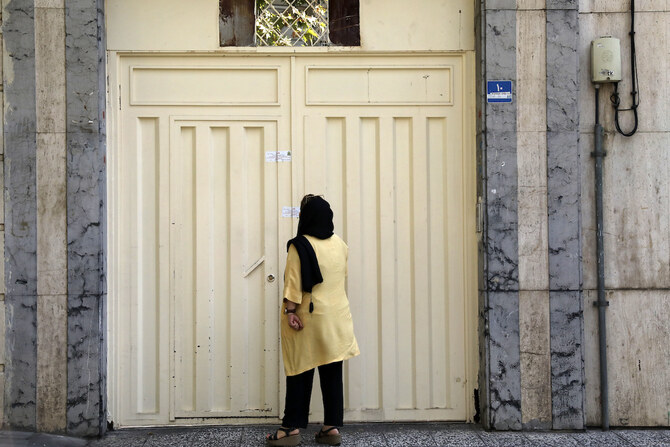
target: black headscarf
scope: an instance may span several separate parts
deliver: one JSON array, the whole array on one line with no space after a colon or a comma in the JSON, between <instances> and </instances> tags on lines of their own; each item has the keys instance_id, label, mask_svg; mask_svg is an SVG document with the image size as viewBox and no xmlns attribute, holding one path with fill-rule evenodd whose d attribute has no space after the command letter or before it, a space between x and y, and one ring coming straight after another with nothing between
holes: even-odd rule
<instances>
[{"instance_id":1,"label":"black headscarf","mask_svg":"<svg viewBox=\"0 0 670 447\"><path fill-rule=\"evenodd\" d=\"M292 243L296 248L301 262L301 274L302 288L304 292L311 292L314 285L324 282L321 274L316 255L313 248L309 242L304 236L309 235L321 239L329 239L333 234L334 227L333 222L333 213L328 202L319 196L315 196L305 203L300 212L297 236L287 242L287 251Z\"/></svg>"}]
</instances>

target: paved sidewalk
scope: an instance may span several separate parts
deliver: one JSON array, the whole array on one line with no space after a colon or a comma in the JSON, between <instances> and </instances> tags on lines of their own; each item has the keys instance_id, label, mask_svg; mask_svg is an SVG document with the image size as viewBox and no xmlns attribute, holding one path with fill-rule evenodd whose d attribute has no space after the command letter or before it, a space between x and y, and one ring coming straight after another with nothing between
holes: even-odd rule
<instances>
[{"instance_id":1,"label":"paved sidewalk","mask_svg":"<svg viewBox=\"0 0 670 447\"><path fill-rule=\"evenodd\" d=\"M377 447L400 446L404 447L443 446L467 447L528 446L598 446L617 447L621 446L670 447L670 429L618 429L605 432L595 429L579 432L487 432L477 425L443 423L385 424L349 424L342 430L343 446ZM0 431L0 447L221 447L264 446L264 436L277 426L248 425L244 426L229 426L178 428L132 429L111 431L103 439L85 440L51 435L17 432ZM319 426L314 425L303 431L303 441L300 446L319 446L312 439Z\"/></svg>"}]
</instances>

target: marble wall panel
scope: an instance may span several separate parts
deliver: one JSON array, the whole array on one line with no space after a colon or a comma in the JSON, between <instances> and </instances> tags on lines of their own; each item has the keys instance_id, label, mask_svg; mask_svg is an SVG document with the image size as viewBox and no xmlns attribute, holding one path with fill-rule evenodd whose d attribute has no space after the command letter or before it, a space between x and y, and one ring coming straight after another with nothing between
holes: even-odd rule
<instances>
[{"instance_id":1,"label":"marble wall panel","mask_svg":"<svg viewBox=\"0 0 670 447\"><path fill-rule=\"evenodd\" d=\"M500 11L505 10L515 10L517 6L516 4L517 0L487 0L485 3L485 8L488 10Z\"/></svg>"},{"instance_id":2,"label":"marble wall panel","mask_svg":"<svg viewBox=\"0 0 670 447\"><path fill-rule=\"evenodd\" d=\"M547 149L546 132L518 132L517 137L518 182L519 187L532 188L546 188L547 184Z\"/></svg>"},{"instance_id":3,"label":"marble wall panel","mask_svg":"<svg viewBox=\"0 0 670 447\"><path fill-rule=\"evenodd\" d=\"M5 419L4 402L4 392L0 392L0 421L4 421ZM4 390L5 386L5 377L4 366L3 364L2 371L0 371L0 390Z\"/></svg>"},{"instance_id":4,"label":"marble wall panel","mask_svg":"<svg viewBox=\"0 0 670 447\"><path fill-rule=\"evenodd\" d=\"M489 292L488 324L490 337L489 360L489 397L490 427L497 430L521 430L521 382L520 359L519 330L519 292Z\"/></svg>"},{"instance_id":5,"label":"marble wall panel","mask_svg":"<svg viewBox=\"0 0 670 447\"><path fill-rule=\"evenodd\" d=\"M88 295L98 295L103 292L104 282L102 267L102 253L103 243L101 229L101 198L100 182L104 167L101 159L99 135L90 133L68 134L68 176L67 180L68 202L68 291Z\"/></svg>"},{"instance_id":6,"label":"marble wall panel","mask_svg":"<svg viewBox=\"0 0 670 447\"><path fill-rule=\"evenodd\" d=\"M6 237L6 271L11 273L7 286L7 294L33 296L36 292L36 240L35 173L36 139L34 32L34 11L30 0L13 0L5 6L5 15L3 25L7 64L5 68L5 119L4 126L5 148L5 223L7 232Z\"/></svg>"},{"instance_id":7,"label":"marble wall panel","mask_svg":"<svg viewBox=\"0 0 670 447\"><path fill-rule=\"evenodd\" d=\"M546 429L551 428L552 415L551 394L550 330L549 319L549 291L520 291L519 296L520 361L521 380L522 425L528 429Z\"/></svg>"},{"instance_id":8,"label":"marble wall panel","mask_svg":"<svg viewBox=\"0 0 670 447\"><path fill-rule=\"evenodd\" d=\"M4 45L2 45L3 37L1 27L0 30L0 73L4 72L2 70L4 62ZM2 17L0 12L0 21ZM3 108L1 107L0 107L1 110ZM0 92L1 96L2 92Z\"/></svg>"},{"instance_id":9,"label":"marble wall panel","mask_svg":"<svg viewBox=\"0 0 670 447\"><path fill-rule=\"evenodd\" d=\"M545 30L546 16L545 11L518 11L517 16L517 127L518 132L528 131L541 132L546 131L546 36Z\"/></svg>"},{"instance_id":10,"label":"marble wall panel","mask_svg":"<svg viewBox=\"0 0 670 447\"><path fill-rule=\"evenodd\" d=\"M5 309L5 305L4 296L2 296L0 300L0 364L4 365L5 361L5 354L6 354L5 350L6 334ZM1 396L4 393L0 392ZM0 388L1 391L3 388ZM0 421L2 420L0 417ZM4 373L4 367L3 370Z\"/></svg>"},{"instance_id":11,"label":"marble wall panel","mask_svg":"<svg viewBox=\"0 0 670 447\"><path fill-rule=\"evenodd\" d=\"M510 104L487 104L485 109L487 185L486 197L487 205L487 253L488 275L487 282L489 290L518 290L517 194L516 135L516 106L514 102ZM485 74L486 78L492 80L516 80L516 10L488 10L485 18L486 36L485 43L487 56Z\"/></svg>"},{"instance_id":12,"label":"marble wall panel","mask_svg":"<svg viewBox=\"0 0 670 447\"><path fill-rule=\"evenodd\" d=\"M67 295L43 295L38 297L37 310L38 319L37 338L37 430L47 432L64 432L66 417L67 367Z\"/></svg>"},{"instance_id":13,"label":"marble wall panel","mask_svg":"<svg viewBox=\"0 0 670 447\"><path fill-rule=\"evenodd\" d=\"M4 296L2 296L2 300L0 302L0 424L4 424L5 417L4 404L5 376L5 349L6 339L5 335L6 331L5 316L5 305Z\"/></svg>"},{"instance_id":14,"label":"marble wall panel","mask_svg":"<svg viewBox=\"0 0 670 447\"><path fill-rule=\"evenodd\" d=\"M547 220L546 121L546 40L545 29L546 17L544 11L518 11L517 16L517 75L518 81L517 108L518 112L517 123L518 206L519 276L519 290L544 290L548 287Z\"/></svg>"},{"instance_id":15,"label":"marble wall panel","mask_svg":"<svg viewBox=\"0 0 670 447\"><path fill-rule=\"evenodd\" d=\"M96 436L100 434L105 415L101 408L103 404L102 395L105 391L101 385L104 373L101 369L101 356L103 351L104 337L101 315L102 299L98 296L69 295L68 299L67 360L68 385L67 390L67 433L77 436Z\"/></svg>"},{"instance_id":16,"label":"marble wall panel","mask_svg":"<svg viewBox=\"0 0 670 447\"><path fill-rule=\"evenodd\" d=\"M67 133L98 133L100 128L99 115L99 95L100 83L98 75L99 71L98 37L98 9L96 0L73 0L67 2L65 7L66 33L65 45L66 59L67 97Z\"/></svg>"},{"instance_id":17,"label":"marble wall panel","mask_svg":"<svg viewBox=\"0 0 670 447\"><path fill-rule=\"evenodd\" d=\"M552 398L552 425L554 429L580 429L584 427L583 315L580 290L582 285L581 231L581 169L579 139L579 124L580 120L578 102L580 88L579 79L579 18L576 1L560 0L547 0L547 170L550 327Z\"/></svg>"},{"instance_id":18,"label":"marble wall panel","mask_svg":"<svg viewBox=\"0 0 670 447\"><path fill-rule=\"evenodd\" d=\"M65 132L65 79L64 46L65 41L64 30L64 14L62 9L48 8L35 8L36 72L36 97L37 131L42 133Z\"/></svg>"},{"instance_id":19,"label":"marble wall panel","mask_svg":"<svg viewBox=\"0 0 670 447\"><path fill-rule=\"evenodd\" d=\"M547 157L549 276L551 290L578 290L581 286L580 213L580 161L578 123L579 117L577 102L579 89L578 78L579 70L577 52L579 29L577 12L573 10L547 10Z\"/></svg>"},{"instance_id":20,"label":"marble wall panel","mask_svg":"<svg viewBox=\"0 0 670 447\"><path fill-rule=\"evenodd\" d=\"M0 122L4 124L4 91L0 91ZM4 155L4 125L0 127L0 154ZM2 49L2 36L0 33L0 61L4 60L4 53ZM4 208L4 194L0 194L2 196L3 204ZM2 62L0 62L0 66L2 66Z\"/></svg>"},{"instance_id":21,"label":"marble wall panel","mask_svg":"<svg viewBox=\"0 0 670 447\"><path fill-rule=\"evenodd\" d=\"M548 236L549 258L549 281L551 290L578 290L581 286L581 250L580 233L581 229L580 212L581 191L580 186L581 175L580 168L579 133L573 132L547 132L548 198Z\"/></svg>"},{"instance_id":22,"label":"marble wall panel","mask_svg":"<svg viewBox=\"0 0 670 447\"><path fill-rule=\"evenodd\" d=\"M546 14L547 20L546 28L547 38L546 58L547 62L547 131L571 131L576 130L579 122L579 111L577 102L579 85L579 59L577 50L579 42L579 33L578 12L571 10L548 10Z\"/></svg>"},{"instance_id":23,"label":"marble wall panel","mask_svg":"<svg viewBox=\"0 0 670 447\"><path fill-rule=\"evenodd\" d=\"M486 77L490 80L511 80L516 84L516 34L516 10L502 10L494 11L488 10L486 14L486 31L487 35L486 44ZM492 103L486 105L486 129L492 131L516 131L516 98L513 97L513 103ZM513 86L513 95L517 89Z\"/></svg>"},{"instance_id":24,"label":"marble wall panel","mask_svg":"<svg viewBox=\"0 0 670 447\"><path fill-rule=\"evenodd\" d=\"M67 259L66 230L66 137L65 133L39 133L37 137L37 200L38 215L37 220L38 227L37 244L38 293L48 295L65 295L67 291Z\"/></svg>"},{"instance_id":25,"label":"marble wall panel","mask_svg":"<svg viewBox=\"0 0 670 447\"><path fill-rule=\"evenodd\" d=\"M36 207L35 174L36 145L34 8L32 0L12 0L3 4L3 29L4 49L3 84L5 113L4 117L5 245L4 255L6 276L5 319L6 328L5 349L5 402L12 402L6 409L4 422L11 428L34 429L36 418L36 305L37 279L36 256Z\"/></svg>"},{"instance_id":26,"label":"marble wall panel","mask_svg":"<svg viewBox=\"0 0 670 447\"><path fill-rule=\"evenodd\" d=\"M517 207L517 172L515 148L516 144L516 132L488 132L487 137L487 168L488 172L487 191L487 219L488 223L487 238L487 245L488 275L487 282L489 290L518 290L518 240Z\"/></svg>"},{"instance_id":27,"label":"marble wall panel","mask_svg":"<svg viewBox=\"0 0 670 447\"><path fill-rule=\"evenodd\" d=\"M665 289L670 287L670 155L667 150L670 145L670 133L640 133L631 138L626 138L616 134L608 134L605 140L608 152L604 166L604 209L605 275L607 288ZM586 165L589 175L583 178L584 186L590 188L584 207L588 220L582 224L585 230L583 241L585 277L588 281L586 287L596 288L595 219L592 166ZM588 152L592 146L592 142L586 141L582 153Z\"/></svg>"},{"instance_id":28,"label":"marble wall panel","mask_svg":"<svg viewBox=\"0 0 670 447\"><path fill-rule=\"evenodd\" d=\"M670 319L670 290L651 291L630 290L626 291L608 291L606 296L611 305L607 308L607 333L610 424L614 426L667 426L667 410L670 406L670 368L658 366L670 363L670 348L667 341L670 336L670 328L667 323ZM591 290L584 293L585 328L586 420L588 425L600 425L600 375L597 309L591 303L597 299L597 291Z\"/></svg>"},{"instance_id":29,"label":"marble wall panel","mask_svg":"<svg viewBox=\"0 0 670 447\"><path fill-rule=\"evenodd\" d=\"M584 335L581 291L551 291L550 296L550 329L552 396L552 424L554 429L582 429L585 423L584 416L584 352L583 341Z\"/></svg>"},{"instance_id":30,"label":"marble wall panel","mask_svg":"<svg viewBox=\"0 0 670 447\"><path fill-rule=\"evenodd\" d=\"M5 295L5 351L7 355L5 361L5 378L4 401L12 404L5 408L5 427L11 427L17 429L34 430L36 426L36 376L37 372L36 329L37 297L23 295L19 296L11 295Z\"/></svg>"},{"instance_id":31,"label":"marble wall panel","mask_svg":"<svg viewBox=\"0 0 670 447\"><path fill-rule=\"evenodd\" d=\"M521 409L518 302L518 232L517 199L518 183L517 150L516 63L516 1L486 2L486 8L502 8L497 10L487 9L484 14L483 42L486 58L483 62L484 77L489 80L511 80L513 84L513 102L509 104L484 104L484 153L486 169L486 229L485 236L487 276L486 281L487 297L482 316L488 330L483 336L485 359L484 385L485 394L482 399L486 406L484 413L484 422L487 427L500 430L521 429Z\"/></svg>"},{"instance_id":32,"label":"marble wall panel","mask_svg":"<svg viewBox=\"0 0 670 447\"><path fill-rule=\"evenodd\" d=\"M479 290L478 295L478 344L479 348L478 352L479 356L478 384L477 391L479 399L480 420L485 427L490 427L490 397L489 384L490 358L489 351L490 347L489 342L488 317L488 292L485 290Z\"/></svg>"},{"instance_id":33,"label":"marble wall panel","mask_svg":"<svg viewBox=\"0 0 670 447\"><path fill-rule=\"evenodd\" d=\"M579 0L546 0L546 10L577 10L579 5Z\"/></svg>"},{"instance_id":34,"label":"marble wall panel","mask_svg":"<svg viewBox=\"0 0 670 447\"><path fill-rule=\"evenodd\" d=\"M579 0L579 8L580 12L606 12L610 13L619 12L625 12L630 11L630 2L618 0ZM636 0L635 5L636 11L670 11L670 3L666 0Z\"/></svg>"},{"instance_id":35,"label":"marble wall panel","mask_svg":"<svg viewBox=\"0 0 670 447\"><path fill-rule=\"evenodd\" d=\"M64 8L65 0L35 0L35 8L60 8L60 9Z\"/></svg>"},{"instance_id":36,"label":"marble wall panel","mask_svg":"<svg viewBox=\"0 0 670 447\"><path fill-rule=\"evenodd\" d=\"M104 296L105 284L104 259L105 156L104 145L104 100L105 96L104 51L104 2L100 0L74 0L66 2L65 19L66 28L67 128L67 217L68 239L68 348L67 433L79 436L92 436L104 433L106 405L105 388ZM84 367L89 369L83 374Z\"/></svg>"},{"instance_id":37,"label":"marble wall panel","mask_svg":"<svg viewBox=\"0 0 670 447\"><path fill-rule=\"evenodd\" d=\"M517 0L517 10L542 10L546 8L546 0Z\"/></svg>"},{"instance_id":38,"label":"marble wall panel","mask_svg":"<svg viewBox=\"0 0 670 447\"><path fill-rule=\"evenodd\" d=\"M518 228L519 248L519 278L520 290L547 290L549 282L548 259L547 218L547 189L540 187L519 187L519 224Z\"/></svg>"},{"instance_id":39,"label":"marble wall panel","mask_svg":"<svg viewBox=\"0 0 670 447\"><path fill-rule=\"evenodd\" d=\"M518 216L519 222L518 229L519 251L519 290L547 290L549 285L548 274L547 196L546 177L546 132L518 132L517 139L519 184L518 189Z\"/></svg>"}]
</instances>

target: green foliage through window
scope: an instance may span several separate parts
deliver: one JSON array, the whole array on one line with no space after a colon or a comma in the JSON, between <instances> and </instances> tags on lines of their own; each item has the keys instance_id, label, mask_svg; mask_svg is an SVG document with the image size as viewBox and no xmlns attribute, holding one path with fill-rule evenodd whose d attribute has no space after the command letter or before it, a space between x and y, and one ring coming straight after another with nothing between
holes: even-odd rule
<instances>
[{"instance_id":1,"label":"green foliage through window","mask_svg":"<svg viewBox=\"0 0 670 447\"><path fill-rule=\"evenodd\" d=\"M328 5L327 0L256 0L256 23L255 28L256 45L261 46L319 46L328 45Z\"/></svg>"}]
</instances>

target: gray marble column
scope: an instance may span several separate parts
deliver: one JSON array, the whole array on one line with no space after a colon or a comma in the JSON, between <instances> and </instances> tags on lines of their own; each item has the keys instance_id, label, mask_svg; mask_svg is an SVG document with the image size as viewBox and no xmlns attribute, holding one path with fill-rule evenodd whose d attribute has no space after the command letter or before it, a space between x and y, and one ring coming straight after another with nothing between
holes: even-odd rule
<instances>
[{"instance_id":1,"label":"gray marble column","mask_svg":"<svg viewBox=\"0 0 670 447\"><path fill-rule=\"evenodd\" d=\"M36 392L37 358L36 342L37 296L37 245L36 160L35 51L34 7L32 0L12 0L5 3L3 11L3 33L5 45L4 89L5 96L4 135L5 159L4 167L5 191L5 250L6 312L5 417L5 423L13 428L34 430L36 425Z\"/></svg>"},{"instance_id":2,"label":"gray marble column","mask_svg":"<svg viewBox=\"0 0 670 447\"><path fill-rule=\"evenodd\" d=\"M67 152L68 299L68 364L67 429L70 434L81 436L99 435L105 428L105 315L105 272L104 265L105 251L104 219L105 205L105 142L102 118L104 113L104 37L103 2L96 0L67 0L66 5Z\"/></svg>"},{"instance_id":3,"label":"gray marble column","mask_svg":"<svg viewBox=\"0 0 670 447\"><path fill-rule=\"evenodd\" d=\"M584 424L583 312L581 296L582 280L582 267L580 237L581 225L580 219L581 207L578 94L579 96L579 60L578 56L579 30L577 0L547 0L547 169L549 273L550 301L550 325L552 392L552 416L554 429L582 429Z\"/></svg>"},{"instance_id":4,"label":"gray marble column","mask_svg":"<svg viewBox=\"0 0 670 447\"><path fill-rule=\"evenodd\" d=\"M516 99L511 103L486 104L483 131L485 170L486 227L484 245L486 260L486 289L483 316L488 335L483 337L483 349L486 354L484 369L487 391L482 401L484 405L484 423L492 429L521 429L521 400L519 342L519 308L517 185L517 170L516 147L517 142ZM483 46L485 53L482 83L488 80L511 80L515 85L516 77L516 2L505 0L487 2L484 13Z\"/></svg>"}]
</instances>

